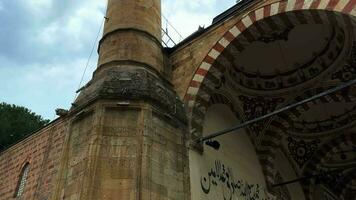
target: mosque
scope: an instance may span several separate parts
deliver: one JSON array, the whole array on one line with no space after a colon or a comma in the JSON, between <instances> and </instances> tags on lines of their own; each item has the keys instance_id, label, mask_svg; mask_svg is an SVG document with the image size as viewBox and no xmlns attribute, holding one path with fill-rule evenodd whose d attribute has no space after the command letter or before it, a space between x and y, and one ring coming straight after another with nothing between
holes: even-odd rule
<instances>
[{"instance_id":1,"label":"mosque","mask_svg":"<svg viewBox=\"0 0 356 200\"><path fill-rule=\"evenodd\" d=\"M99 43L98 51L99 57L97 68L91 79L81 90L70 110L58 110L58 118L36 133L0 153L0 200L248 200L356 200L356 0L243 0L216 17L209 27L201 28L183 41L169 48L162 45L161 0L108 0L108 5L103 36Z\"/></svg>"}]
</instances>

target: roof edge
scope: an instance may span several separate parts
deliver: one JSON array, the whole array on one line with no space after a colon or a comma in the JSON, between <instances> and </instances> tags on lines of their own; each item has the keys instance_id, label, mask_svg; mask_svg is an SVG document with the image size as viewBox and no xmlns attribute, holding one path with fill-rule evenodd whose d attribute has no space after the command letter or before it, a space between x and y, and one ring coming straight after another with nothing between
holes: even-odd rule
<instances>
[{"instance_id":1,"label":"roof edge","mask_svg":"<svg viewBox=\"0 0 356 200\"><path fill-rule=\"evenodd\" d=\"M257 0L242 0L222 13L213 18L212 24L205 28L201 27L196 31L187 37L182 41L173 47L169 48L165 48L168 53L171 54L181 47L192 41L205 33L214 28L222 22L236 14L236 13L241 12L245 10L256 3L257 3L261 2Z\"/></svg>"}]
</instances>

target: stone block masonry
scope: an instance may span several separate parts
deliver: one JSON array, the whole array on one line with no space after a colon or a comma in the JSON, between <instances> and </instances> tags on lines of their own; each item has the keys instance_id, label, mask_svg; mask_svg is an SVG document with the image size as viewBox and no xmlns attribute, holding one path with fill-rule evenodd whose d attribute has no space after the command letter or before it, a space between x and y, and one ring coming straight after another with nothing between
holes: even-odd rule
<instances>
[{"instance_id":1,"label":"stone block masonry","mask_svg":"<svg viewBox=\"0 0 356 200\"><path fill-rule=\"evenodd\" d=\"M5 151L0 153L0 200L6 200L17 199L15 196L22 170L22 169L28 162L29 166L29 171L23 195L19 198L28 200L35 199L49 199L50 196L56 183L56 177L60 164L61 156L66 133L66 121L59 119L33 135L8 149Z\"/></svg>"},{"instance_id":2,"label":"stone block masonry","mask_svg":"<svg viewBox=\"0 0 356 200\"><path fill-rule=\"evenodd\" d=\"M99 199L123 199L127 200L162 199L178 199L182 200L190 198L189 185L188 155L185 145L184 127L177 122L173 123L160 111L148 104L131 101L129 106L119 106L113 101L100 101L87 108L84 114L71 121L68 141L65 147L65 153L62 158L62 167L59 172L60 180L53 199L61 199L65 200L78 199L94 200Z\"/></svg>"}]
</instances>

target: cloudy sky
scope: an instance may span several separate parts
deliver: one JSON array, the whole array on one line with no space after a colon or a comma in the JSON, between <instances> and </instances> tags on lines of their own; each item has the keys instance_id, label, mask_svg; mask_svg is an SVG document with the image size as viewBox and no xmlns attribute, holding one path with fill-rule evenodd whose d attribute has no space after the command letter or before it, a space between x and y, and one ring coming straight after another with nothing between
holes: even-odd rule
<instances>
[{"instance_id":1,"label":"cloudy sky","mask_svg":"<svg viewBox=\"0 0 356 200\"><path fill-rule=\"evenodd\" d=\"M0 101L24 106L48 119L55 119L54 110L59 107L68 109L75 98L75 92L79 86L81 78L105 12L106 0L87 0L83 1L75 0L0 0ZM209 26L214 17L233 5L237 0L163 0L162 13L185 38L197 29L199 25ZM97 56L96 47L94 53L89 63L89 67L84 78L83 85L89 80L96 66Z\"/></svg>"}]
</instances>

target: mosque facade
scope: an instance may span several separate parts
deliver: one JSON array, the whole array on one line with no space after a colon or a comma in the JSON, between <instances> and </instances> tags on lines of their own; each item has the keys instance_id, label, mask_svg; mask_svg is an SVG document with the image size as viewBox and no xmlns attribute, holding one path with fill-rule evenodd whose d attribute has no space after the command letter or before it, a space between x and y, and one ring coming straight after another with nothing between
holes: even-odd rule
<instances>
[{"instance_id":1,"label":"mosque facade","mask_svg":"<svg viewBox=\"0 0 356 200\"><path fill-rule=\"evenodd\" d=\"M90 82L85 85L69 111L60 110L58 118L36 133L0 153L0 200L185 200L356 200L356 85L339 88L356 78L356 0L243 0L213 19L212 25L200 29L173 47L162 47L161 12L161 0L109 0L103 35L98 48L99 58L97 67ZM290 105L295 106L270 116L264 116ZM208 137L223 130L230 130L218 137ZM246 122L252 122L238 129L230 129Z\"/></svg>"}]
</instances>

